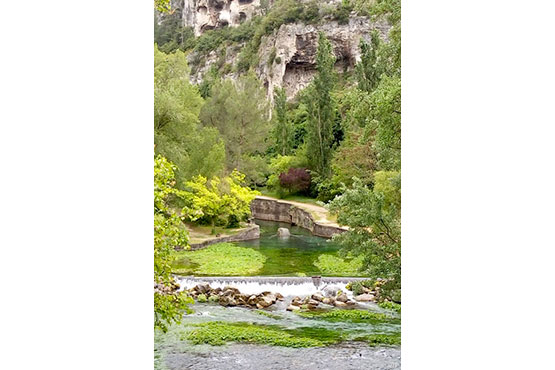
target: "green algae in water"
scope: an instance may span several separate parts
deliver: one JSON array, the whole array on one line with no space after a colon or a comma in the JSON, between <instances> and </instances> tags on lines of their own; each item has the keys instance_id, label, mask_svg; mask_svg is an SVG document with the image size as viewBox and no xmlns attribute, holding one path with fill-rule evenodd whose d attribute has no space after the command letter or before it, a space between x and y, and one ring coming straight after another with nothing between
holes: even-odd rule
<instances>
[{"instance_id":1,"label":"green algae in water","mask_svg":"<svg viewBox=\"0 0 555 370\"><path fill-rule=\"evenodd\" d=\"M279 315L274 314L261 310L254 310L253 312L260 315L277 320L280 320L284 318Z\"/></svg>"},{"instance_id":2,"label":"green algae in water","mask_svg":"<svg viewBox=\"0 0 555 370\"><path fill-rule=\"evenodd\" d=\"M333 309L335 310L296 312L300 316L313 319L318 319L335 322L369 323L377 323L381 322L392 323L400 323L399 319L383 313L369 312L371 311L353 309L349 310Z\"/></svg>"},{"instance_id":3,"label":"green algae in water","mask_svg":"<svg viewBox=\"0 0 555 370\"><path fill-rule=\"evenodd\" d=\"M232 342L254 343L288 347L313 347L322 346L339 342L343 339L342 335L334 331L326 329L313 327L309 328L285 329L278 326L268 325L262 325L243 322L233 323L228 323L216 321L199 324L194 325L194 329L184 337L194 344L207 344L217 346Z\"/></svg>"},{"instance_id":4,"label":"green algae in water","mask_svg":"<svg viewBox=\"0 0 555 370\"><path fill-rule=\"evenodd\" d=\"M312 235L308 230L287 224L276 222L256 220L261 227L261 238L256 240L217 244L198 251L184 251L176 253L177 258L172 267L174 273L183 275L210 276L311 276L317 275L328 276L365 276L358 272L361 263L360 259L352 259L339 257L339 245L330 240ZM286 227L290 229L292 235L288 238L278 238L276 234L279 227Z\"/></svg>"}]
</instances>

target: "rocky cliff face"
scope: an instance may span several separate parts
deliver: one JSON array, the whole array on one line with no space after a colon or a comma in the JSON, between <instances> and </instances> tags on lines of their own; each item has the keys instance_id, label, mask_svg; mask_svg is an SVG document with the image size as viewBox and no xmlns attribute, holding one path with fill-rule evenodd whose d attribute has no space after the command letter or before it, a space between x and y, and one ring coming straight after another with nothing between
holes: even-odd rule
<instances>
[{"instance_id":1,"label":"rocky cliff face","mask_svg":"<svg viewBox=\"0 0 555 370\"><path fill-rule=\"evenodd\" d=\"M172 8L181 13L184 26L193 28L196 36L200 35L207 30L225 27L235 27L254 16L262 13L261 0L172 0Z\"/></svg>"},{"instance_id":2,"label":"rocky cliff face","mask_svg":"<svg viewBox=\"0 0 555 370\"><path fill-rule=\"evenodd\" d=\"M347 23L340 24L332 19L324 19L316 25L309 25L300 22L285 24L268 36L263 36L258 52L258 65L253 68L267 90L269 99L273 100L274 87L284 87L288 98L292 98L310 83L316 71L315 63L319 32L323 32L331 42L337 60L336 65L338 72L350 71L360 59L359 43L361 38L369 41L371 30L377 30L383 39L387 41L390 25L384 21L373 21L366 17L359 17L352 12ZM234 27L256 15L263 14L265 6L271 7L275 0L173 0L172 5L176 12L180 13L184 25L192 27L197 37L207 30L225 27ZM190 78L192 83L200 84L206 74L214 64L235 66L243 44L223 45L224 50L215 50L200 58L193 53L189 55L190 64L194 66ZM223 71L223 78L237 79L238 75L231 67ZM341 3L341 0L322 0L318 5L329 6Z\"/></svg>"},{"instance_id":3,"label":"rocky cliff face","mask_svg":"<svg viewBox=\"0 0 555 370\"><path fill-rule=\"evenodd\" d=\"M372 23L369 19L361 17L351 17L347 24L341 25L336 22L327 22L317 26L300 24L299 23L282 25L276 33L263 39L259 52L260 62L257 68L257 74L267 88L270 97L275 87L285 87L287 98L292 98L310 83L316 71L316 55L318 44L318 33L324 32L332 44L336 60L336 69L340 72L351 70L360 59L360 51L359 44L361 37L369 42L371 30L377 30L385 41L390 28L386 22ZM271 59L275 54L275 58Z\"/></svg>"}]
</instances>

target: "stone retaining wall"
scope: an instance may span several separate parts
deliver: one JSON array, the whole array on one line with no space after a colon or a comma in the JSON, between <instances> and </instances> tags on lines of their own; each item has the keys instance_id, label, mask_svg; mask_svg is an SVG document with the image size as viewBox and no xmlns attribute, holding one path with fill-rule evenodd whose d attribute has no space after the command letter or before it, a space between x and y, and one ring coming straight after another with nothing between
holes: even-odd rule
<instances>
[{"instance_id":1,"label":"stone retaining wall","mask_svg":"<svg viewBox=\"0 0 555 370\"><path fill-rule=\"evenodd\" d=\"M201 249L210 245L218 243L248 240L258 239L260 236L260 229L258 225L252 225L244 230L234 235L228 236L217 237L198 243L190 243L191 250Z\"/></svg>"},{"instance_id":2,"label":"stone retaining wall","mask_svg":"<svg viewBox=\"0 0 555 370\"><path fill-rule=\"evenodd\" d=\"M271 199L257 198L251 202L251 212L253 217L257 219L271 221L284 222L307 229L314 235L323 237L330 238L335 234L347 231L342 228L334 226L321 224L314 220L313 216L308 212L289 203Z\"/></svg>"}]
</instances>

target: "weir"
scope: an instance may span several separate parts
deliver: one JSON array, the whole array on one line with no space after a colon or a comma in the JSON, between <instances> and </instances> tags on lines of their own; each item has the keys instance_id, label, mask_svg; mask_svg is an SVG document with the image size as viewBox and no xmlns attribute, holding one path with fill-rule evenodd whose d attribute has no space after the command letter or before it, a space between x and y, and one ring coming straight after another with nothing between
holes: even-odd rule
<instances>
[{"instance_id":1,"label":"weir","mask_svg":"<svg viewBox=\"0 0 555 370\"><path fill-rule=\"evenodd\" d=\"M226 286L231 286L236 288L245 294L257 294L267 290L275 293L279 293L286 297L291 296L297 296L313 294L319 291L323 292L327 290L336 291L340 289L349 295L352 293L347 291L345 287L348 282L365 280L365 278L355 277L319 277L316 280L311 277L283 277L261 276L227 277L205 277L183 276L177 276L176 279L182 289L190 289L199 284L204 283L208 283L213 288L222 288Z\"/></svg>"}]
</instances>

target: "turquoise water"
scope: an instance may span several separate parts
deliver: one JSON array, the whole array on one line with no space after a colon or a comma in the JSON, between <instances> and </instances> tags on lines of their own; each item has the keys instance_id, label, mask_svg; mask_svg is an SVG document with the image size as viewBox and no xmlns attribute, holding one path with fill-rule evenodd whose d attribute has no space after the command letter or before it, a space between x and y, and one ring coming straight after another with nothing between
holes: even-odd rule
<instances>
[{"instance_id":1,"label":"turquoise water","mask_svg":"<svg viewBox=\"0 0 555 370\"><path fill-rule=\"evenodd\" d=\"M267 258L263 268L257 275L268 276L297 276L301 275L309 276L322 274L328 276L335 275L325 273L318 268L314 264L322 254L329 254L337 256L340 246L331 240L312 235L308 230L295 226L284 223L256 220L256 223L260 226L261 234L260 239L248 241L236 242L235 245L254 249L265 255ZM291 236L287 238L279 238L277 235L277 228L284 227L290 230Z\"/></svg>"}]
</instances>

